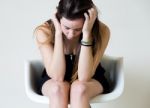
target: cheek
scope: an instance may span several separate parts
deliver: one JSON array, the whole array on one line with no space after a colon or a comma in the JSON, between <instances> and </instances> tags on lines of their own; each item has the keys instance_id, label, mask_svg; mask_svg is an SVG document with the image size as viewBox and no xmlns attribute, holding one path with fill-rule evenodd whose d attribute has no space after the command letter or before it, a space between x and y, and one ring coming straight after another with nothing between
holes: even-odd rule
<instances>
[{"instance_id":1,"label":"cheek","mask_svg":"<svg viewBox=\"0 0 150 108\"><path fill-rule=\"evenodd\" d=\"M79 35L83 32L81 31L77 32L76 31L76 36L81 36Z\"/></svg>"}]
</instances>

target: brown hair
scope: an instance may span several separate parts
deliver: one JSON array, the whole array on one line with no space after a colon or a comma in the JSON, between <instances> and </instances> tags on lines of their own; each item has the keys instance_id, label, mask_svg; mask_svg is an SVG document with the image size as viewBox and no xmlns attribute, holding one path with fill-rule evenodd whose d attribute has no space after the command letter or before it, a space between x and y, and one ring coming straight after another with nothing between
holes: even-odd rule
<instances>
[{"instance_id":1,"label":"brown hair","mask_svg":"<svg viewBox=\"0 0 150 108\"><path fill-rule=\"evenodd\" d=\"M64 17L68 19L73 20L79 18L84 18L84 13L88 11L87 10L93 7L96 7L92 1L93 0L60 0L60 1L57 8L57 17L59 21L62 17ZM94 23L92 30L92 34L94 42L94 45L92 46L93 52L94 62L93 66L93 70L94 72L99 62L100 58L99 54L100 52L102 42L100 30L100 22L97 17ZM50 43L54 44L55 29L52 21L50 20L47 21L50 27L42 26L37 28L43 28L43 27L45 28L46 27L46 29L42 29L46 34L48 37L48 39L46 43ZM78 71L78 63L80 51L80 47L77 52L77 56L76 54L73 70L73 74L71 79L71 83L72 82L78 78L77 69ZM52 29L50 30L49 31L53 32L52 33L52 35L48 35L50 34L47 29ZM53 37L50 37L51 36Z\"/></svg>"}]
</instances>

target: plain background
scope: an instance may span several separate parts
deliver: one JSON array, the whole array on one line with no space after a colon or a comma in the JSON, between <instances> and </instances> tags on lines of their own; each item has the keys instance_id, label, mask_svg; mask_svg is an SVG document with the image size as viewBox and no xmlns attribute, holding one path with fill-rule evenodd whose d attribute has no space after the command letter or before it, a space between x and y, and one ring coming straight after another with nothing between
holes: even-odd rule
<instances>
[{"instance_id":1,"label":"plain background","mask_svg":"<svg viewBox=\"0 0 150 108\"><path fill-rule=\"evenodd\" d=\"M124 65L125 85L124 92L121 97L116 100L107 103L103 103L92 105L95 108L150 108L150 47L150 19L150 1L148 0L94 0L100 11L99 17L101 21L108 25L111 31L111 38L108 46L106 50L106 54L114 56L124 56ZM25 93L24 82L24 60L31 59L41 59L39 52L37 48L32 34L35 27L39 25L51 17L52 12L56 6L59 0L0 0L0 108L48 108L48 105L33 102L29 100Z\"/></svg>"}]
</instances>

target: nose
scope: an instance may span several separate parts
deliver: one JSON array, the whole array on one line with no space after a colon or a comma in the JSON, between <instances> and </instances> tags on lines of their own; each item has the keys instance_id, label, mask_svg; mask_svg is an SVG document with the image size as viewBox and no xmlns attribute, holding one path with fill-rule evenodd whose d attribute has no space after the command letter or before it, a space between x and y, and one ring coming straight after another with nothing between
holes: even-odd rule
<instances>
[{"instance_id":1,"label":"nose","mask_svg":"<svg viewBox=\"0 0 150 108\"><path fill-rule=\"evenodd\" d=\"M75 35L75 31L73 30L69 30L68 36L69 35L70 36L74 36Z\"/></svg>"}]
</instances>

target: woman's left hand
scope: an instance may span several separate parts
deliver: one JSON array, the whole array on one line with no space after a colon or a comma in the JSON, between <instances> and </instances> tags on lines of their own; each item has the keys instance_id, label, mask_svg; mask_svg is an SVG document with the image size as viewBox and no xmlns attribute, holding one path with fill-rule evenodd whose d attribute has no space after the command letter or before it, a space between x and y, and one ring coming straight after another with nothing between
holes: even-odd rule
<instances>
[{"instance_id":1,"label":"woman's left hand","mask_svg":"<svg viewBox=\"0 0 150 108\"><path fill-rule=\"evenodd\" d=\"M84 38L89 38L91 35L92 29L95 21L97 17L97 12L96 8L90 8L88 11L89 15L86 13L84 13L85 19L82 31L83 33L83 38L86 37Z\"/></svg>"}]
</instances>

